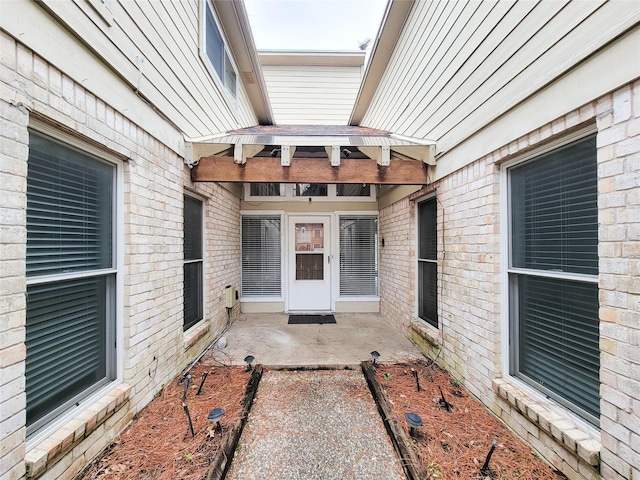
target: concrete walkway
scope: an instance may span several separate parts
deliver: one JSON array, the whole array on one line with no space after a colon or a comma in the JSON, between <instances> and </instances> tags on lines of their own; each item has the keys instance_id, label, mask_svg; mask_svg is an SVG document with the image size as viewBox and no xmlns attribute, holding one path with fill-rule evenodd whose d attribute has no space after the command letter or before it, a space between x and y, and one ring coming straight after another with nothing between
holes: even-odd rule
<instances>
[{"instance_id":1,"label":"concrete walkway","mask_svg":"<svg viewBox=\"0 0 640 480\"><path fill-rule=\"evenodd\" d=\"M226 479L247 480L257 479L300 480L371 479L399 480L405 478L382 421L360 370L317 371L265 371L259 386L257 395Z\"/></svg>"},{"instance_id":2,"label":"concrete walkway","mask_svg":"<svg viewBox=\"0 0 640 480\"><path fill-rule=\"evenodd\" d=\"M356 368L363 360L370 360L370 352L375 349L381 354L380 361L385 363L396 362L424 357L407 338L379 314L335 314L337 324L287 325L288 314L243 314L235 321L225 335L227 346L222 349L212 349L211 354L227 364L242 365L244 357L249 354L254 355L256 364L272 368L315 367L346 367Z\"/></svg>"}]
</instances>

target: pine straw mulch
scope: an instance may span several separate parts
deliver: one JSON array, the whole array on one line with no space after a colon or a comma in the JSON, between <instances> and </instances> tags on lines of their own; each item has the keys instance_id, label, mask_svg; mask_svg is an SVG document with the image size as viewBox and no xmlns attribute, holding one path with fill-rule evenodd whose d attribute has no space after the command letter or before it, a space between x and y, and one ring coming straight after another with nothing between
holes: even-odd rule
<instances>
[{"instance_id":1,"label":"pine straw mulch","mask_svg":"<svg viewBox=\"0 0 640 480\"><path fill-rule=\"evenodd\" d=\"M554 470L537 457L476 399L470 396L468 392L445 371L432 361L417 361L409 364L390 364L378 365L376 377L391 405L393 416L398 418L405 431L409 433L409 426L404 416L408 412L418 413L423 422L423 427L415 430L414 437L409 437L429 478L454 479L486 479L558 480L566 477L560 472ZM497 444L490 460L488 474L481 474L480 470L495 439ZM441 396L438 387L442 388L445 398L453 407L449 413L441 404ZM419 393L411 370L416 370L421 389Z\"/></svg>"},{"instance_id":2,"label":"pine straw mulch","mask_svg":"<svg viewBox=\"0 0 640 480\"><path fill-rule=\"evenodd\" d=\"M189 370L191 379L185 402L191 415L195 436L191 435L182 401L184 383L178 385L181 375L169 384L135 417L131 425L114 440L105 451L86 468L76 480L186 480L200 480L206 477L214 459L221 449L224 437L242 416L241 402L251 375L244 367L214 366L206 357ZM223 430L222 435L208 436L213 423L206 416L215 408L224 408L225 412L220 422ZM196 395L205 371L209 371L201 395Z\"/></svg>"}]
</instances>

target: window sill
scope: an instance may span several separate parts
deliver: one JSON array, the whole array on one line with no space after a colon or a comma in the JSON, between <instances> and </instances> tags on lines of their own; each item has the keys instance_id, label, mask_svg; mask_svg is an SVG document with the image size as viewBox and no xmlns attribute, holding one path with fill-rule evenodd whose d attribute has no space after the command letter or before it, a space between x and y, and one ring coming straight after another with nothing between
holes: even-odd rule
<instances>
[{"instance_id":1,"label":"window sill","mask_svg":"<svg viewBox=\"0 0 640 480\"><path fill-rule=\"evenodd\" d=\"M129 400L132 389L130 385L123 383L104 396L76 417L28 450L25 456L26 472L26 478L38 477L54 464L73 447L89 436L96 428L102 424L124 405Z\"/></svg>"},{"instance_id":2,"label":"window sill","mask_svg":"<svg viewBox=\"0 0 640 480\"><path fill-rule=\"evenodd\" d=\"M442 339L439 330L420 319L413 319L408 327L409 331L409 338L414 335L418 337L423 341L427 342L431 347L438 348L442 345Z\"/></svg>"},{"instance_id":3,"label":"window sill","mask_svg":"<svg viewBox=\"0 0 640 480\"><path fill-rule=\"evenodd\" d=\"M209 332L210 328L209 323L203 320L198 323L185 332L184 331L183 344L185 350L187 350L197 343L200 340Z\"/></svg>"},{"instance_id":4,"label":"window sill","mask_svg":"<svg viewBox=\"0 0 640 480\"><path fill-rule=\"evenodd\" d=\"M554 404L550 401L537 400L520 389L512 379L500 378L492 380L492 388L496 394L507 402L533 423L553 438L556 442L593 467L599 466L601 445L600 440L597 435L573 421L570 417L561 415L553 408Z\"/></svg>"}]
</instances>

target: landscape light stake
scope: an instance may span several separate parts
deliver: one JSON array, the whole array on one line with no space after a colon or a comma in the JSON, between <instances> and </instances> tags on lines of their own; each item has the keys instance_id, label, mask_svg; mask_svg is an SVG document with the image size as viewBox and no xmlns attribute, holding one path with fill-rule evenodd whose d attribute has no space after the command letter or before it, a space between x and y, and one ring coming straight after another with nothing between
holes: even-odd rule
<instances>
[{"instance_id":1,"label":"landscape light stake","mask_svg":"<svg viewBox=\"0 0 640 480\"><path fill-rule=\"evenodd\" d=\"M246 371L248 371L252 370L252 362L255 360L254 356L250 355L249 355L244 358L244 362L247 364Z\"/></svg>"},{"instance_id":2,"label":"landscape light stake","mask_svg":"<svg viewBox=\"0 0 640 480\"><path fill-rule=\"evenodd\" d=\"M449 403L446 399L440 386L438 386L439 390L441 394L441 398L439 402L441 406L445 408L449 412L451 412L453 405Z\"/></svg>"},{"instance_id":3,"label":"landscape light stake","mask_svg":"<svg viewBox=\"0 0 640 480\"><path fill-rule=\"evenodd\" d=\"M410 427L410 431L409 433L411 437L415 437L416 433L415 429L423 426L423 422L420 416L413 412L409 412L405 414L405 418Z\"/></svg>"},{"instance_id":4,"label":"landscape light stake","mask_svg":"<svg viewBox=\"0 0 640 480\"><path fill-rule=\"evenodd\" d=\"M421 387L419 382L418 373L419 372L415 371L412 367L411 371L414 378L416 382L417 392L419 392L421 391Z\"/></svg>"},{"instance_id":5,"label":"landscape light stake","mask_svg":"<svg viewBox=\"0 0 640 480\"><path fill-rule=\"evenodd\" d=\"M375 350L370 353L370 354L372 358L374 368L375 367L377 367L377 360L380 356L380 353L377 351Z\"/></svg>"},{"instance_id":6,"label":"landscape light stake","mask_svg":"<svg viewBox=\"0 0 640 480\"><path fill-rule=\"evenodd\" d=\"M218 432L222 437L222 428L220 424L220 420L222 416L225 412L225 410L221 408L214 408L208 415L208 419L213 422L215 422L215 427L210 430L208 435L210 439Z\"/></svg>"},{"instance_id":7,"label":"landscape light stake","mask_svg":"<svg viewBox=\"0 0 640 480\"><path fill-rule=\"evenodd\" d=\"M497 440L493 440L492 445L488 453L485 461L483 465L480 470L480 473L484 475L489 475L490 473L490 469L489 464L492 454L494 451L497 444Z\"/></svg>"},{"instance_id":8,"label":"landscape light stake","mask_svg":"<svg viewBox=\"0 0 640 480\"><path fill-rule=\"evenodd\" d=\"M186 377L183 377L185 384L182 399L180 399L184 402L186 398L189 385L192 377L190 376L192 375L186 375ZM182 380L179 383L179 385L182 381Z\"/></svg>"},{"instance_id":9,"label":"landscape light stake","mask_svg":"<svg viewBox=\"0 0 640 480\"><path fill-rule=\"evenodd\" d=\"M187 404L183 402L182 404L188 420L188 425L193 438L194 437L195 437L194 429Z\"/></svg>"},{"instance_id":10,"label":"landscape light stake","mask_svg":"<svg viewBox=\"0 0 640 480\"><path fill-rule=\"evenodd\" d=\"M210 372L206 371L203 374L203 376L197 392L196 395L197 396L201 394L202 392L205 381L209 373Z\"/></svg>"}]
</instances>

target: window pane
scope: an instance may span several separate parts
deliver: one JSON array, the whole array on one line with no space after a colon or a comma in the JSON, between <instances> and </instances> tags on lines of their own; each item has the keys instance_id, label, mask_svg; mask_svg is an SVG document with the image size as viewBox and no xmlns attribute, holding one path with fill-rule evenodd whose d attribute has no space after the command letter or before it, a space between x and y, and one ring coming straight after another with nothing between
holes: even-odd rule
<instances>
[{"instance_id":1,"label":"window pane","mask_svg":"<svg viewBox=\"0 0 640 480\"><path fill-rule=\"evenodd\" d=\"M242 216L242 296L281 296L281 226L280 217L254 217Z\"/></svg>"},{"instance_id":2,"label":"window pane","mask_svg":"<svg viewBox=\"0 0 640 480\"><path fill-rule=\"evenodd\" d=\"M305 253L301 254L296 254L296 280L323 280L324 254L310 254Z\"/></svg>"},{"instance_id":3,"label":"window pane","mask_svg":"<svg viewBox=\"0 0 640 480\"><path fill-rule=\"evenodd\" d=\"M594 417L599 417L599 354L598 288L596 283L586 283L523 275L518 276L519 351L519 374L538 386L550 390Z\"/></svg>"},{"instance_id":4,"label":"window pane","mask_svg":"<svg viewBox=\"0 0 640 480\"><path fill-rule=\"evenodd\" d=\"M227 54L226 55L226 51L224 55L225 61L225 72L224 83L226 87L235 99L236 96L236 73Z\"/></svg>"},{"instance_id":5,"label":"window pane","mask_svg":"<svg viewBox=\"0 0 640 480\"><path fill-rule=\"evenodd\" d=\"M322 250L324 247L324 225L321 223L295 223L295 251L309 251Z\"/></svg>"},{"instance_id":6,"label":"window pane","mask_svg":"<svg viewBox=\"0 0 640 480\"><path fill-rule=\"evenodd\" d=\"M184 293L183 300L184 322L183 326L185 331L203 318L203 305L202 262L184 263Z\"/></svg>"},{"instance_id":7,"label":"window pane","mask_svg":"<svg viewBox=\"0 0 640 480\"><path fill-rule=\"evenodd\" d=\"M224 63L224 43L211 10L211 7L207 1L205 9L206 10L205 37L205 47L206 53L220 80L223 81Z\"/></svg>"},{"instance_id":8,"label":"window pane","mask_svg":"<svg viewBox=\"0 0 640 480\"><path fill-rule=\"evenodd\" d=\"M327 184L295 184L295 195L298 196L308 197L309 196L328 196L328 191Z\"/></svg>"},{"instance_id":9,"label":"window pane","mask_svg":"<svg viewBox=\"0 0 640 480\"><path fill-rule=\"evenodd\" d=\"M113 299L108 297L108 283L113 284L113 276L105 277L85 278L61 282L33 285L27 288L26 352L26 364L27 424L30 426L77 395L112 375L107 366L107 338L114 338L114 318L107 318L107 312L112 311Z\"/></svg>"},{"instance_id":10,"label":"window pane","mask_svg":"<svg viewBox=\"0 0 640 480\"><path fill-rule=\"evenodd\" d=\"M340 296L378 296L378 218L340 217Z\"/></svg>"},{"instance_id":11,"label":"window pane","mask_svg":"<svg viewBox=\"0 0 640 480\"><path fill-rule=\"evenodd\" d=\"M420 318L437 328L438 326L437 301L437 262L418 262L419 289L418 294L418 313Z\"/></svg>"},{"instance_id":12,"label":"window pane","mask_svg":"<svg viewBox=\"0 0 640 480\"><path fill-rule=\"evenodd\" d=\"M202 202L194 198L188 196L184 196L184 260L203 259L202 248Z\"/></svg>"},{"instance_id":13,"label":"window pane","mask_svg":"<svg viewBox=\"0 0 640 480\"><path fill-rule=\"evenodd\" d=\"M30 139L27 184L27 276L34 276L93 270L113 267L112 254L114 167L52 140L38 133L30 132Z\"/></svg>"},{"instance_id":14,"label":"window pane","mask_svg":"<svg viewBox=\"0 0 640 480\"><path fill-rule=\"evenodd\" d=\"M371 193L371 185L354 184L336 184L337 196L346 196L365 197L369 197Z\"/></svg>"},{"instance_id":15,"label":"window pane","mask_svg":"<svg viewBox=\"0 0 640 480\"><path fill-rule=\"evenodd\" d=\"M280 196L280 183L251 183L250 186L250 196Z\"/></svg>"},{"instance_id":16,"label":"window pane","mask_svg":"<svg viewBox=\"0 0 640 480\"><path fill-rule=\"evenodd\" d=\"M598 275L598 238L597 173L595 135L543 156L511 171L513 267Z\"/></svg>"},{"instance_id":17,"label":"window pane","mask_svg":"<svg viewBox=\"0 0 640 480\"><path fill-rule=\"evenodd\" d=\"M436 199L432 198L419 204L418 208L419 238L419 251L418 255L420 259L437 260L437 208Z\"/></svg>"}]
</instances>

